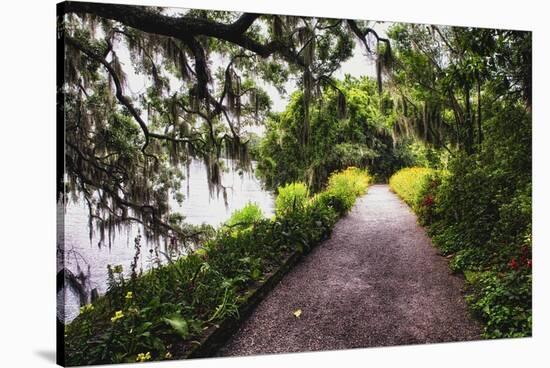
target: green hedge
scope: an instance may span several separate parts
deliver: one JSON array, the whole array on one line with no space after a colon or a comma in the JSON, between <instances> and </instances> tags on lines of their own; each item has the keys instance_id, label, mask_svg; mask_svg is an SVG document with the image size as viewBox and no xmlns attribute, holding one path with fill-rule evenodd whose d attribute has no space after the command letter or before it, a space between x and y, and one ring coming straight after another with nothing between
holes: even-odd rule
<instances>
[{"instance_id":1,"label":"green hedge","mask_svg":"<svg viewBox=\"0 0 550 368\"><path fill-rule=\"evenodd\" d=\"M389 184L392 190L410 206L414 206L416 203L426 177L435 171L429 168L415 167L410 168L403 168L390 177Z\"/></svg>"},{"instance_id":2,"label":"green hedge","mask_svg":"<svg viewBox=\"0 0 550 368\"><path fill-rule=\"evenodd\" d=\"M325 191L314 196L313 201L318 201L320 204L334 208L339 215L343 215L351 209L357 197L366 193L368 187L372 181L372 177L368 175L366 171L355 167L350 167L329 177L328 185Z\"/></svg>"},{"instance_id":3,"label":"green hedge","mask_svg":"<svg viewBox=\"0 0 550 368\"><path fill-rule=\"evenodd\" d=\"M187 349L210 327L236 315L252 289L265 280L268 274L278 268L289 255L296 251L304 252L328 237L338 217L348 210L357 196L366 192L370 179L366 171L351 168L332 175L326 191L312 198L302 196L298 207L295 200L278 201L280 207L273 219L260 218L258 208L252 204L235 213L227 223L218 230L215 236L196 251L170 264L153 269L133 279L124 279L121 266L109 267L109 291L95 303L81 308L81 313L73 322L66 326L65 333L67 365L79 365L163 360L183 357ZM292 185L293 190L283 189L280 193L287 191L302 193L300 184Z\"/></svg>"}]
</instances>

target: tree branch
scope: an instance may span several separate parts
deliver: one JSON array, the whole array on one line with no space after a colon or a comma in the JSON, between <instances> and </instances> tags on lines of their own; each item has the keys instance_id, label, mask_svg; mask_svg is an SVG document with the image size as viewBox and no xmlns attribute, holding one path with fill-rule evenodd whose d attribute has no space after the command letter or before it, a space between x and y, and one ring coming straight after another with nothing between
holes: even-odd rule
<instances>
[{"instance_id":1,"label":"tree branch","mask_svg":"<svg viewBox=\"0 0 550 368\"><path fill-rule=\"evenodd\" d=\"M279 40L272 41L263 44L246 35L246 31L260 15L256 14L245 13L236 21L230 24L225 24L205 19L185 16L177 18L177 17L166 16L145 7L128 5L95 3L67 2L64 9L68 13L80 13L90 14L117 21L133 28L149 33L172 37L185 41L198 36L212 37L232 43L253 52L262 57L266 58L276 53L289 62L295 63L304 66L303 59L291 52L289 46Z\"/></svg>"},{"instance_id":2,"label":"tree branch","mask_svg":"<svg viewBox=\"0 0 550 368\"><path fill-rule=\"evenodd\" d=\"M160 134L149 131L147 124L143 120L140 115L131 102L130 99L123 94L122 84L116 72L107 60L87 47L77 40L69 36L66 36L67 43L79 50L92 59L102 64L111 76L115 85L117 99L122 105L126 107L133 117L137 122L144 133L145 141L142 151L146 156L153 156L146 153L145 150L149 143L149 139L153 138L170 141L178 143L183 143L192 144L196 141L203 141L198 138L193 139L185 138L178 138Z\"/></svg>"},{"instance_id":3,"label":"tree branch","mask_svg":"<svg viewBox=\"0 0 550 368\"><path fill-rule=\"evenodd\" d=\"M377 43L384 42L390 48L390 43L389 39L381 37L378 34L373 28L367 27L366 30L362 31L354 20L347 20L347 24L348 24L351 30L360 40L366 48L368 52L372 52L368 44L366 37L371 34L377 39Z\"/></svg>"}]
</instances>

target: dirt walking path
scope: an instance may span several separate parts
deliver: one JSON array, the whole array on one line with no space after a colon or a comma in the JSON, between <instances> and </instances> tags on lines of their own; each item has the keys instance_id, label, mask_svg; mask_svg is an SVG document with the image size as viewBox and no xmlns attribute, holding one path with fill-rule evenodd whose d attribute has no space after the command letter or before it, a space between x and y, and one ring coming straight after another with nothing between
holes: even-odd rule
<instances>
[{"instance_id":1,"label":"dirt walking path","mask_svg":"<svg viewBox=\"0 0 550 368\"><path fill-rule=\"evenodd\" d=\"M463 282L461 278L450 273L446 260L437 254L423 228L417 225L415 214L385 185L375 185L370 187L367 195L359 199L351 212L337 223L330 239L319 245L281 281L243 324L240 329L218 353L221 356L310 351L471 340L479 338L480 327L469 317L462 293ZM299 319L292 313L299 308L303 311Z\"/></svg>"}]
</instances>

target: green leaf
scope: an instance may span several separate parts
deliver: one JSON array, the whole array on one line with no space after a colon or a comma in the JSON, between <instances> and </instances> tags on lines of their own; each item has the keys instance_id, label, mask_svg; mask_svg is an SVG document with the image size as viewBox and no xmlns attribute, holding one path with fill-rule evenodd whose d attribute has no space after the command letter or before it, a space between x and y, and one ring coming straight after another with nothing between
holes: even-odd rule
<instances>
[{"instance_id":1,"label":"green leaf","mask_svg":"<svg viewBox=\"0 0 550 368\"><path fill-rule=\"evenodd\" d=\"M164 318L164 322L165 322L175 330L181 337L185 339L189 337L189 327L187 321L180 316L175 315L169 318Z\"/></svg>"},{"instance_id":2,"label":"green leaf","mask_svg":"<svg viewBox=\"0 0 550 368\"><path fill-rule=\"evenodd\" d=\"M261 274L261 270L257 268L256 268L252 270L251 274L251 278L254 280L256 280L260 278L262 273Z\"/></svg>"}]
</instances>

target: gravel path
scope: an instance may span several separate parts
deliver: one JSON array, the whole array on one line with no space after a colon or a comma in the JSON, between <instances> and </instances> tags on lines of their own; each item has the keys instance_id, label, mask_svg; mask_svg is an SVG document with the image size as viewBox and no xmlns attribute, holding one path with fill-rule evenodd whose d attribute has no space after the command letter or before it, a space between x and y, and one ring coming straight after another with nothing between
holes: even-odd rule
<instances>
[{"instance_id":1,"label":"gravel path","mask_svg":"<svg viewBox=\"0 0 550 368\"><path fill-rule=\"evenodd\" d=\"M243 324L240 329L219 352L219 356L226 356L341 349L365 347L459 341L479 339L480 327L469 317L462 293L463 279L451 274L445 259L437 254L423 228L417 225L415 214L385 185L375 185L370 187L367 195L359 199L350 213L336 224L331 238L318 246L281 281ZM299 308L303 311L299 319L292 313Z\"/></svg>"}]
</instances>

